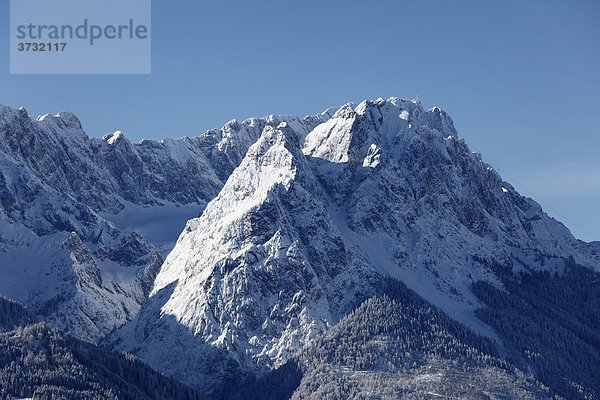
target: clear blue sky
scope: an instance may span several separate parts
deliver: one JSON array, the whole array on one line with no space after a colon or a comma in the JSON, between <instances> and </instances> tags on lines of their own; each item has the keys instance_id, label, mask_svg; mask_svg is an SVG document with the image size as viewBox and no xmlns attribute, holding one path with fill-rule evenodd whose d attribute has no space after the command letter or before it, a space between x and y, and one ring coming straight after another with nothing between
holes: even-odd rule
<instances>
[{"instance_id":1,"label":"clear blue sky","mask_svg":"<svg viewBox=\"0 0 600 400\"><path fill-rule=\"evenodd\" d=\"M547 212L565 223L577 237L586 240L600 240L600 3L596 1L375 1L200 1L194 0L152 1L152 74L147 76L106 75L90 76L9 76L8 43L8 0L0 0L0 51L4 54L0 68L0 103L26 107L32 115L68 110L77 113L90 137L121 129L131 140L196 135L230 120L272 114L315 114L329 106L388 96L418 97L426 107L437 105L450 113L461 136L523 194L539 199Z\"/></svg>"}]
</instances>

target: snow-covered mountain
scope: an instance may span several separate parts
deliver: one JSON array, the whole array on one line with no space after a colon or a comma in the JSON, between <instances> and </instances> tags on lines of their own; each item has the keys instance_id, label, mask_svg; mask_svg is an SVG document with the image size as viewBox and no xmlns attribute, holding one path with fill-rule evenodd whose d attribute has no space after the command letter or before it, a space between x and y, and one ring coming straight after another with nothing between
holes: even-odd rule
<instances>
[{"instance_id":1,"label":"snow-covered mountain","mask_svg":"<svg viewBox=\"0 0 600 400\"><path fill-rule=\"evenodd\" d=\"M379 358L389 366L362 373L356 360L345 358L324 372L311 366L295 395L332 389L316 382L332 373L360 388L377 378L390 391L414 386L429 367L469 379L444 352L464 349L467 355L482 342L469 329L498 343L501 350L489 354L498 364L464 365L470 371L482 371L519 388L537 389L509 371L512 362L564 395L599 392L595 372L579 373L574 364L592 364L600 355L596 340L600 327L590 313L576 312L564 320L549 312L557 307L565 313L594 306L599 298L594 283L600 269L600 242L586 243L575 239L561 223L547 216L536 202L521 196L459 138L450 117L437 107L426 111L418 101L390 98L333 108L313 117L273 116L232 122L193 138L132 143L120 132L89 139L76 116L68 112L31 119L25 110L0 106L0 294L27 306L32 319L47 321L78 337L133 353L156 369L207 393L262 375L289 363L318 342L320 358L330 350L342 353L351 343L322 339L358 325L354 338L369 337L362 345L363 357L379 359L372 346L390 342L398 352ZM369 319L366 304L388 304L386 300L366 300L379 295L388 276L402 281L424 301L407 300L406 309L436 307L441 322L448 316L463 325L445 332L421 317L404 317L418 339L420 326L446 344L443 352L432 354L434 362L410 367L409 375L393 375L409 365L397 360L411 348L407 360L418 361L423 349L414 343L404 349L397 338L372 333L387 313ZM556 385L555 365L527 364L541 351L557 365L573 366L569 379ZM551 343L582 348L590 354L572 359L557 357ZM551 326L543 346L518 338L534 329ZM520 274L531 271L542 285L534 286ZM534 326L531 318L514 318L514 313L538 315ZM566 299L553 299L549 288L556 288ZM587 286L585 297L576 291L584 282ZM343 318L362 303L359 313ZM501 293L515 295L513 303ZM399 376L407 385L394 383ZM560 330L560 340L551 339Z\"/></svg>"},{"instance_id":2,"label":"snow-covered mountain","mask_svg":"<svg viewBox=\"0 0 600 400\"><path fill-rule=\"evenodd\" d=\"M232 121L219 130L213 130L195 138L131 143L119 131L99 139L87 137L77 117L68 112L31 119L26 110L0 106L0 277L0 294L20 302L68 332L87 340L96 341L134 316L152 288L156 273L188 219L198 216L208 201L215 197L226 179L267 125L278 125L283 119L301 131L308 131L331 115L331 111L315 117L269 117L241 122Z\"/></svg>"},{"instance_id":3,"label":"snow-covered mountain","mask_svg":"<svg viewBox=\"0 0 600 400\"><path fill-rule=\"evenodd\" d=\"M471 291L473 283L483 281L502 288L502 279L511 279L515 272L544 270L561 274L569 261L600 271L599 245L577 241L563 225L545 214L537 203L521 196L459 138L450 117L438 108L424 110L419 102L394 98L350 104L325 114L312 126L297 119L280 119L279 123L265 124L216 197L209 202L200 217L190 220L158 273L151 295L135 319L110 338L117 349L131 351L154 367L204 391L210 391L236 373L257 375L286 362L292 355L336 323L355 306L375 293L385 275L404 281L415 292L476 332L497 339L495 332L475 316L475 310L482 305Z\"/></svg>"}]
</instances>

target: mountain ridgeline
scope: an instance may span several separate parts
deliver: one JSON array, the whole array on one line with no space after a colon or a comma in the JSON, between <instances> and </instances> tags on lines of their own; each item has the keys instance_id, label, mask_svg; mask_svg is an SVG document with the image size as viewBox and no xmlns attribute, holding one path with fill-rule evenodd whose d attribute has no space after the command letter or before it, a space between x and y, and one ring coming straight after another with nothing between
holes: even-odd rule
<instances>
[{"instance_id":1,"label":"mountain ridgeline","mask_svg":"<svg viewBox=\"0 0 600 400\"><path fill-rule=\"evenodd\" d=\"M281 123L276 116L239 122L232 121L219 130L212 130L196 138L131 143L119 131L100 138L88 138L76 116L69 112L32 118L24 110L0 106L0 274L11 279L0 279L0 293L27 306L48 321L83 339L97 342L108 333L133 318L149 294L164 257L173 245L188 219L199 215L207 202L217 195L224 182L266 125ZM309 130L329 114L303 119L281 117L301 129Z\"/></svg>"},{"instance_id":2,"label":"mountain ridgeline","mask_svg":"<svg viewBox=\"0 0 600 400\"><path fill-rule=\"evenodd\" d=\"M564 225L545 214L537 203L520 195L460 139L451 118L438 107L426 111L418 101L389 98L332 108L314 117L274 116L232 122L196 137L132 143L120 132L89 139L75 115L68 113L31 118L24 109L0 108L0 294L12 300L1 299L4 342L15 357L6 361L1 380L25 383L7 388L9 395L48 398L92 396L100 398L153 398L144 388L163 378L167 398L373 398L425 398L439 396L479 398L600 398L600 378L594 368L600 358L599 320L600 242L586 243L574 238ZM82 339L128 355L114 355L113 364L136 375L131 386L109 374L96 358L81 359L81 354L113 354ZM74 387L67 373L78 368L90 377L90 386ZM34 394L35 381L45 385L45 391ZM44 362L59 348L54 365ZM26 366L19 354L30 353Z\"/></svg>"}]
</instances>

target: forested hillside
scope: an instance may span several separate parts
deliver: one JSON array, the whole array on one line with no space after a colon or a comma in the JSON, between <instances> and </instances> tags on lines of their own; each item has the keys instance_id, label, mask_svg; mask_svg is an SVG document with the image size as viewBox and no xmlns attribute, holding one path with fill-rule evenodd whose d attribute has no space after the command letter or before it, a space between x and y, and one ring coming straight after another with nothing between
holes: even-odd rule
<instances>
[{"instance_id":1,"label":"forested hillside","mask_svg":"<svg viewBox=\"0 0 600 400\"><path fill-rule=\"evenodd\" d=\"M36 316L20 304L3 296L0 295L0 332L13 330L19 327L36 322Z\"/></svg>"},{"instance_id":2,"label":"forested hillside","mask_svg":"<svg viewBox=\"0 0 600 400\"><path fill-rule=\"evenodd\" d=\"M447 396L451 398L486 398L543 399L553 397L552 392L539 382L500 358L500 350L495 342L474 333L422 299L399 281L386 278L380 294L365 301L324 335L299 353L293 361L253 383L243 382L236 394L225 393L221 398L254 399L323 399L407 398L428 398L434 396Z\"/></svg>"},{"instance_id":3,"label":"forested hillside","mask_svg":"<svg viewBox=\"0 0 600 400\"><path fill-rule=\"evenodd\" d=\"M176 399L189 400L202 398L190 389L178 383L174 379L165 377L129 355L120 355L62 333L47 323L41 323L19 328L14 331L0 334L0 398L64 399L129 399L133 400L152 399Z\"/></svg>"},{"instance_id":4,"label":"forested hillside","mask_svg":"<svg viewBox=\"0 0 600 400\"><path fill-rule=\"evenodd\" d=\"M565 275L561 276L544 272L521 274L519 281L509 280L504 281L507 292L502 291L489 284L481 282L474 285L474 293L489 306L478 311L481 319L492 326L498 332L506 346L508 359L525 369L533 371L536 377L557 392L570 399L593 399L600 398L600 274L589 269L578 266L570 259Z\"/></svg>"}]
</instances>

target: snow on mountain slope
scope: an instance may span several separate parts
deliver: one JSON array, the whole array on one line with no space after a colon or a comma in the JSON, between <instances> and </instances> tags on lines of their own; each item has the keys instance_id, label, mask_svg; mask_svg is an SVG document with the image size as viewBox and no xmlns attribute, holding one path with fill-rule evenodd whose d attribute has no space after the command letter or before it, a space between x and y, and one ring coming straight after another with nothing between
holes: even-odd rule
<instances>
[{"instance_id":1,"label":"snow on mountain slope","mask_svg":"<svg viewBox=\"0 0 600 400\"><path fill-rule=\"evenodd\" d=\"M147 296L159 267L162 263L162 258L152 245L135 232L121 232L86 206L53 190L25 168L17 164L7 155L0 153L0 273L0 293L30 307L45 319L86 340L96 341L112 330L131 319Z\"/></svg>"},{"instance_id":2,"label":"snow on mountain slope","mask_svg":"<svg viewBox=\"0 0 600 400\"><path fill-rule=\"evenodd\" d=\"M195 138L170 139L132 143L119 131L100 138L88 138L77 118L68 112L31 119L26 110L0 106L0 275L0 293L29 306L46 320L55 322L64 330L86 340L97 341L109 332L132 318L148 295L163 257L170 251L187 220L198 216L208 202L218 193L227 177L238 164L265 126L287 121L306 134L331 114L327 113L313 117L268 117L241 122L231 121L220 130L213 130Z\"/></svg>"},{"instance_id":3,"label":"snow on mountain slope","mask_svg":"<svg viewBox=\"0 0 600 400\"><path fill-rule=\"evenodd\" d=\"M31 119L24 108L17 110L0 105L0 151L13 158L17 164L26 167L51 187L87 205L97 212L119 213L128 202L138 205L149 206L168 204L186 204L197 203L203 205L215 197L229 175L242 159L250 145L255 142L266 125L276 125L285 121L306 133L329 116L330 111L321 115L301 119L293 116L254 118L241 122L232 120L221 129L211 130L195 138L165 139L161 141L143 140L138 143L132 143L119 131L106 135L102 138L88 138L82 128L80 121L71 113L65 112Z\"/></svg>"},{"instance_id":4,"label":"snow on mountain slope","mask_svg":"<svg viewBox=\"0 0 600 400\"><path fill-rule=\"evenodd\" d=\"M534 268L562 270L565 258L572 256L582 265L599 268L600 259L588 252L588 245L575 239L563 225L548 217L536 203L529 199L523 198L460 139L449 116L438 108L424 111L419 103L392 98L387 101L363 102L353 110L347 107L339 117L347 122L337 124L324 135L319 126L307 136L303 150L310 158L321 183L332 198L331 211L346 239L368 255L378 270L402 280L422 296L442 308L460 321L485 334L492 333L472 315L478 304L468 288L477 280L497 282L495 267L517 270Z\"/></svg>"},{"instance_id":5,"label":"snow on mountain slope","mask_svg":"<svg viewBox=\"0 0 600 400\"><path fill-rule=\"evenodd\" d=\"M522 197L459 138L450 117L438 108L424 110L419 102L393 98L344 105L307 133L290 123L264 127L261 135L199 218L190 220L156 278L154 291L137 318L112 338L118 349L132 351L156 368L208 392L228 378L233 372L256 373L281 364L303 345L338 320L357 303L372 294L382 275L392 275L459 321L485 335L495 336L492 330L475 318L474 311L480 304L470 291L471 283L482 280L501 287L500 278L521 270L540 269L560 272L569 256L582 265L599 269L600 259L589 245L576 240L563 225L547 216L534 201Z\"/></svg>"},{"instance_id":6,"label":"snow on mountain slope","mask_svg":"<svg viewBox=\"0 0 600 400\"><path fill-rule=\"evenodd\" d=\"M167 203L155 206L142 206L127 202L124 202L125 206L118 214L104 213L100 213L104 218L111 221L119 230L137 232L156 247L164 259L173 248L176 242L178 237L185 226L188 220L198 217L206 205L194 203L189 204Z\"/></svg>"},{"instance_id":7,"label":"snow on mountain slope","mask_svg":"<svg viewBox=\"0 0 600 400\"><path fill-rule=\"evenodd\" d=\"M130 328L124 328L120 347L135 351L137 355L162 371L208 391L226 378L231 364L243 372L254 371L259 372L289 358L294 351L319 335L351 309L355 302L372 294L378 277L360 256L348 253L332 221L327 218L325 196L312 176L298 145L298 136L283 122L276 129L267 125L258 141L251 146L244 160L231 176L218 196L209 203L201 217L190 221L157 276L152 296ZM163 345L172 341L179 344L172 346Z\"/></svg>"}]
</instances>

